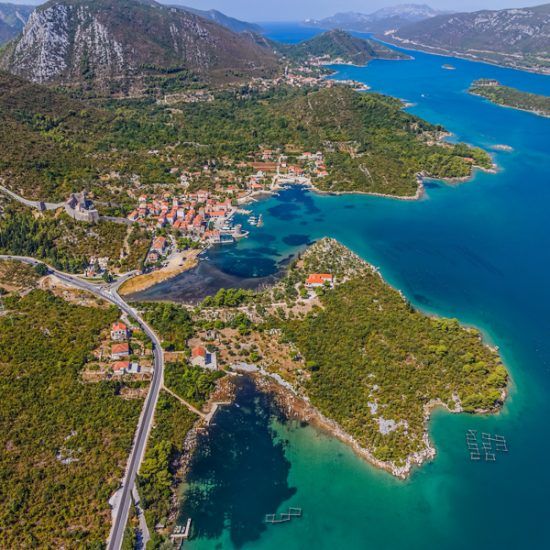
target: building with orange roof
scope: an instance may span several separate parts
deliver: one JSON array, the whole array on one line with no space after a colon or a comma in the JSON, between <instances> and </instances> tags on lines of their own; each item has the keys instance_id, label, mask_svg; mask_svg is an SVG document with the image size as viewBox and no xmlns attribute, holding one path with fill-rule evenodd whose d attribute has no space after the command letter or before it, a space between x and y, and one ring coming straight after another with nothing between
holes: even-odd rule
<instances>
[{"instance_id":1,"label":"building with orange roof","mask_svg":"<svg viewBox=\"0 0 550 550\"><path fill-rule=\"evenodd\" d=\"M130 355L130 348L128 342L113 344L111 348L111 358L114 360L119 360Z\"/></svg>"},{"instance_id":2,"label":"building with orange roof","mask_svg":"<svg viewBox=\"0 0 550 550\"><path fill-rule=\"evenodd\" d=\"M155 238L151 246L151 251L157 252L157 253L161 255L164 254L166 247L166 238L161 236Z\"/></svg>"},{"instance_id":3,"label":"building with orange roof","mask_svg":"<svg viewBox=\"0 0 550 550\"><path fill-rule=\"evenodd\" d=\"M191 364L194 366L211 370L218 370L216 353L208 351L205 347L201 346L197 346L192 348L191 355Z\"/></svg>"},{"instance_id":4,"label":"building with orange roof","mask_svg":"<svg viewBox=\"0 0 550 550\"><path fill-rule=\"evenodd\" d=\"M334 279L332 274L318 274L310 274L306 280L305 286L308 288L316 288L325 286L328 284L331 288L333 287Z\"/></svg>"},{"instance_id":5,"label":"building with orange roof","mask_svg":"<svg viewBox=\"0 0 550 550\"><path fill-rule=\"evenodd\" d=\"M124 374L129 370L130 366L130 362L128 361L115 361L112 366L112 369L114 374L119 376Z\"/></svg>"},{"instance_id":6,"label":"building with orange roof","mask_svg":"<svg viewBox=\"0 0 550 550\"><path fill-rule=\"evenodd\" d=\"M118 321L112 324L111 331L111 339L117 341L125 340L129 338L130 332L128 328L125 324L120 321Z\"/></svg>"}]
</instances>

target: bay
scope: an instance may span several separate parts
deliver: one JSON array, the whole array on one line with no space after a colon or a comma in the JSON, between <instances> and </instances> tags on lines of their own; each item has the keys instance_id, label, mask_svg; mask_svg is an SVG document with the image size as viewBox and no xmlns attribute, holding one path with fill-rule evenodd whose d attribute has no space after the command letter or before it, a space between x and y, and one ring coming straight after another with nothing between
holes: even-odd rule
<instances>
[{"instance_id":1,"label":"bay","mask_svg":"<svg viewBox=\"0 0 550 550\"><path fill-rule=\"evenodd\" d=\"M320 236L332 236L381 269L383 276L424 312L453 317L481 329L488 341L498 346L514 381L502 414L488 417L434 413L429 430L438 455L403 482L366 464L344 445L310 427L280 422L275 414L268 424L263 414L246 414L238 403L219 414L230 444L216 446L215 468L198 455L189 487L225 487L227 491L214 491L206 514L187 501L183 513L200 518L199 537L189 544L190 548L257 548L262 549L343 548L550 548L549 516L550 471L547 466L549 452L550 384L550 120L494 105L465 91L476 78L498 78L503 84L550 96L550 78L474 62L412 52L413 61L374 61L366 68L338 66L336 78L350 78L367 83L375 91L390 94L414 104L409 111L447 127L456 139L487 148L500 144L512 146L513 152L493 151L499 170L497 174L477 173L472 181L454 187L430 180L424 200L414 202L356 195L328 196L294 188L252 206L256 215L263 214L264 226L253 229L250 238L232 246L208 251L209 263L229 276L247 279L274 275L289 257ZM493 463L470 462L463 438L468 428L505 434L511 451ZM284 525L263 525L260 514L240 514L237 537L234 509L238 507L269 513L300 505L305 516ZM235 482L235 470L218 467L233 456L243 456L244 474ZM271 37L300 37L297 27L276 27ZM177 299L169 290L174 282L153 291ZM241 406L253 399L261 406L262 398L247 395ZM260 450L249 443L257 439L264 442ZM453 72L441 68L446 62L457 68ZM277 483L268 484L275 471Z\"/></svg>"}]
</instances>

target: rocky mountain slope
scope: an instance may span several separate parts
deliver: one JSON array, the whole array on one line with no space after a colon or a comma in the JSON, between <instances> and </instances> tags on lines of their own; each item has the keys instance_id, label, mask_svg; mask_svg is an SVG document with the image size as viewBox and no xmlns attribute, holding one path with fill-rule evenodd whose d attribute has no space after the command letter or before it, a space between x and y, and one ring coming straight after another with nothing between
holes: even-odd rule
<instances>
[{"instance_id":1,"label":"rocky mountain slope","mask_svg":"<svg viewBox=\"0 0 550 550\"><path fill-rule=\"evenodd\" d=\"M143 91L154 80L168 78L172 81L229 81L256 74L271 74L277 66L277 56L257 45L247 37L233 32L211 21L182 10L162 6L152 0L52 0L32 12L20 38L10 44L0 58L0 67L34 82L75 87L92 93L129 94Z\"/></svg>"},{"instance_id":2,"label":"rocky mountain slope","mask_svg":"<svg viewBox=\"0 0 550 550\"><path fill-rule=\"evenodd\" d=\"M237 33L248 31L249 32L261 32L261 27L256 24L243 21L229 16L215 9L209 10L201 10L184 6L173 4L173 7L187 11L195 14L206 19L209 19Z\"/></svg>"},{"instance_id":3,"label":"rocky mountain slope","mask_svg":"<svg viewBox=\"0 0 550 550\"><path fill-rule=\"evenodd\" d=\"M509 9L494 11L485 10L471 13L461 13L439 16L403 27L389 35L392 40L401 44L427 50L454 54L516 67L550 73L550 3L530 8Z\"/></svg>"},{"instance_id":4,"label":"rocky mountain slope","mask_svg":"<svg viewBox=\"0 0 550 550\"><path fill-rule=\"evenodd\" d=\"M445 12L436 10L425 4L405 4L383 8L372 13L368 14L353 12L338 13L333 16L320 20L307 20L306 24L326 29L340 29L352 31L363 32L382 33L392 29L397 29L405 25L440 15Z\"/></svg>"},{"instance_id":5,"label":"rocky mountain slope","mask_svg":"<svg viewBox=\"0 0 550 550\"><path fill-rule=\"evenodd\" d=\"M22 30L35 6L18 5L7 3L0 3L0 45L1 45L16 37Z\"/></svg>"}]
</instances>

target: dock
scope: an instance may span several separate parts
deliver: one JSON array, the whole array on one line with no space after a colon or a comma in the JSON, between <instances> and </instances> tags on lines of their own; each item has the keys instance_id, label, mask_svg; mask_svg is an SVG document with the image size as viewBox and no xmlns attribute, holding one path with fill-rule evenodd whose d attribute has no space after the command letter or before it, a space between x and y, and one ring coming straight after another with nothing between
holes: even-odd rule
<instances>
[{"instance_id":1,"label":"dock","mask_svg":"<svg viewBox=\"0 0 550 550\"><path fill-rule=\"evenodd\" d=\"M176 525L170 537L171 541L174 543L182 542L189 539L190 532L192 520L189 517L185 525Z\"/></svg>"}]
</instances>

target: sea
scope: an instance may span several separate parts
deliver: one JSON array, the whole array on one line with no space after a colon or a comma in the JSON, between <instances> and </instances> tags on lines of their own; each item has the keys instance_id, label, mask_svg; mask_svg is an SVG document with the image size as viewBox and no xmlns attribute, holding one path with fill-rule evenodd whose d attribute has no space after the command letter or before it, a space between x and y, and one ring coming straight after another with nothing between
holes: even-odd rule
<instances>
[{"instance_id":1,"label":"sea","mask_svg":"<svg viewBox=\"0 0 550 550\"><path fill-rule=\"evenodd\" d=\"M437 454L433 460L414 470L408 480L400 480L367 464L342 443L310 426L285 421L270 401L243 378L235 405L219 410L209 434L202 439L189 476L182 490L181 519L193 517L195 538L185 546L194 549L228 549L237 548L269 550L334 549L550 549L550 119L496 105L466 92L473 79L490 78L525 91L550 95L550 77L476 62L407 50L413 59L406 61L374 61L366 67L336 66L332 78L359 80L374 91L406 100L408 111L447 128L455 139L490 150L499 169L496 174L477 172L471 181L456 186L433 180L426 181L426 196L417 202L358 195L327 196L297 186L249 206L256 216L262 215L264 225L250 228L250 237L234 245L208 250L207 266L244 285L275 276L295 254L319 237L332 236L378 268L387 282L402 291L415 306L426 313L457 318L464 324L480 328L487 342L498 347L512 378L509 396L500 415L478 416L435 411L428 427ZM505 436L509 452L497 454L495 462L470 460L465 439L467 429ZM296 25L267 25L268 37L289 42L307 38L317 31ZM185 279L155 287L148 297L178 299L185 290ZM301 508L302 516L280 524L265 523L264 515L285 512L291 507ZM495 150L494 145L509 145L511 151Z\"/></svg>"}]
</instances>

